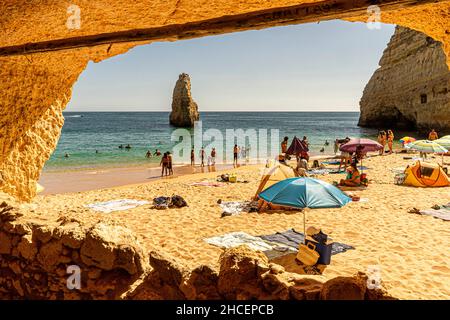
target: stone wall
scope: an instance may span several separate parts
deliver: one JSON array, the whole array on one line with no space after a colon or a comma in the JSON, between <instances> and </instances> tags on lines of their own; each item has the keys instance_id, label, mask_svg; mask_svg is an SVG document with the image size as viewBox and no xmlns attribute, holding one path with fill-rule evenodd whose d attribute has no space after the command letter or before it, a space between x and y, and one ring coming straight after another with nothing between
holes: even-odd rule
<instances>
[{"instance_id":1,"label":"stone wall","mask_svg":"<svg viewBox=\"0 0 450 320\"><path fill-rule=\"evenodd\" d=\"M397 27L380 61L380 68L376 70L365 88L360 103L361 112L359 125L368 127L389 128L403 128L413 130L428 131L432 128L445 132L450 130L450 72L446 64L446 57L441 44L424 34L404 27Z\"/></svg>"},{"instance_id":2,"label":"stone wall","mask_svg":"<svg viewBox=\"0 0 450 320\"><path fill-rule=\"evenodd\" d=\"M218 271L203 265L190 270L174 259L153 251L147 254L143 252L141 245L127 228L112 223L98 222L87 225L76 220L63 217L51 225L40 222L36 219L23 216L17 208L2 202L0 206L0 299L198 299L294 299L298 300L311 299L388 299L392 298L383 290L367 290L367 277L361 273L353 277L339 277L323 283L310 276L303 276L287 272L279 265L270 263L265 255L251 250L245 246L226 250L220 257L220 267ZM80 289L69 289L67 285L72 272L68 272L68 266L79 266L81 273Z\"/></svg>"}]
</instances>

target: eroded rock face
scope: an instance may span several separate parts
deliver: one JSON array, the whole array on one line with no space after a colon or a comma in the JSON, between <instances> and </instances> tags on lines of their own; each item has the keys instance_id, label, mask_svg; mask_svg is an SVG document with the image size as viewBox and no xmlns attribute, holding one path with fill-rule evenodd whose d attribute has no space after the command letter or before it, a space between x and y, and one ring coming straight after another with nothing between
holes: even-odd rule
<instances>
[{"instance_id":1,"label":"eroded rock face","mask_svg":"<svg viewBox=\"0 0 450 320\"><path fill-rule=\"evenodd\" d=\"M120 226L102 223L97 223L92 226L87 226L76 223L61 224L56 222L52 225L40 224L22 217L16 208L5 203L0 203L0 299L119 299L146 270L148 266L140 245L128 229ZM79 267L80 275L80 287L69 288L70 276L74 274L68 271L68 267Z\"/></svg>"},{"instance_id":2,"label":"eroded rock face","mask_svg":"<svg viewBox=\"0 0 450 320\"><path fill-rule=\"evenodd\" d=\"M446 56L443 51L442 44L422 33L402 27L397 27L380 61L380 67L374 74L365 88L360 103L361 112L359 125L368 127L417 129L423 131L427 131L432 128L442 131L450 130L450 72L446 64Z\"/></svg>"},{"instance_id":3,"label":"eroded rock face","mask_svg":"<svg viewBox=\"0 0 450 320\"><path fill-rule=\"evenodd\" d=\"M190 78L188 74L182 73L177 81L173 92L172 111L170 115L170 124L179 127L194 127L194 122L199 120L198 106L194 101L191 95L191 83Z\"/></svg>"}]
</instances>

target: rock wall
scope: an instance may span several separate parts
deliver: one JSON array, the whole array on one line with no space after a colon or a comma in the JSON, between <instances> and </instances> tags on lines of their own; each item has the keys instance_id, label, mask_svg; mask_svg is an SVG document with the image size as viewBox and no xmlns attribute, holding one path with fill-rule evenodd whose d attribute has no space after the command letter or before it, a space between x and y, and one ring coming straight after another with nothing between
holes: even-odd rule
<instances>
[{"instance_id":1,"label":"rock wall","mask_svg":"<svg viewBox=\"0 0 450 320\"><path fill-rule=\"evenodd\" d=\"M123 53L137 45L143 45L149 42L110 44L29 55L26 51L20 56L0 58L0 190L8 193L23 201L29 200L36 194L36 183L43 167L56 146L63 123L62 111L70 99L72 87L89 61L99 62L115 55ZM300 23L296 20L279 22L284 13L277 12L268 15L262 20L242 26L242 19L253 12L259 12L319 1L289 0L258 0L250 2L243 0L186 1L170 0L137 0L131 5L125 0L75 1L80 10L80 29L67 29L69 3L62 1L39 0L33 1L2 0L0 4L0 47L21 45L34 42L67 39L144 28L159 28L171 26L171 35L160 34L160 41L173 41L179 38L175 35L181 26L196 22L203 26L190 37L196 37L252 29L257 29L277 25ZM409 3L394 9L382 11L381 22L398 24L423 32L442 43L450 67L450 1L444 1L420 3L405 1ZM338 1L347 5L347 12L330 17L329 10L340 6L334 1L324 1L312 11L305 10L306 20L310 11L315 20L325 19L338 18L350 21L367 21L368 17L365 12L360 15L352 11L352 6L364 7L367 3L361 0L352 2ZM207 19L224 21L221 29L208 30ZM232 15L241 15L241 22L226 23Z\"/></svg>"},{"instance_id":2,"label":"rock wall","mask_svg":"<svg viewBox=\"0 0 450 320\"><path fill-rule=\"evenodd\" d=\"M23 216L18 208L3 201L0 205L0 299L64 299L68 300L89 299L282 299L392 299L384 290L367 290L367 277L361 273L351 277L339 277L323 283L311 277L286 272L282 266L270 263L265 255L251 250L245 246L226 250L220 257L220 270L216 271L208 266L202 265L190 270L175 260L157 252L144 253L141 245L134 235L125 227L108 221L82 222L64 215L52 224L40 222L37 217L32 218ZM80 272L80 288L71 288L68 284L76 284L72 267L76 266Z\"/></svg>"},{"instance_id":3,"label":"rock wall","mask_svg":"<svg viewBox=\"0 0 450 320\"><path fill-rule=\"evenodd\" d=\"M199 120L198 106L193 99L191 93L191 83L190 78L188 74L182 73L177 81L173 92L172 107L172 111L170 115L170 124L179 127L194 127L194 122Z\"/></svg>"},{"instance_id":4,"label":"rock wall","mask_svg":"<svg viewBox=\"0 0 450 320\"><path fill-rule=\"evenodd\" d=\"M383 128L403 128L413 130L428 131L432 128L442 131L450 131L450 72L446 64L446 57L441 44L422 33L402 27L397 27L380 61L380 67L373 75L364 90L360 103L361 114L359 121L360 126Z\"/></svg>"},{"instance_id":5,"label":"rock wall","mask_svg":"<svg viewBox=\"0 0 450 320\"><path fill-rule=\"evenodd\" d=\"M17 209L4 202L0 204L0 299L118 299L136 280L148 268L139 244L129 230L120 226L109 225L99 222L91 226L84 226L76 221L59 221L52 225L46 225L24 219ZM73 274L68 271L68 266L79 266L81 273L80 289L74 290L68 288L68 283L74 283L68 278Z\"/></svg>"}]
</instances>

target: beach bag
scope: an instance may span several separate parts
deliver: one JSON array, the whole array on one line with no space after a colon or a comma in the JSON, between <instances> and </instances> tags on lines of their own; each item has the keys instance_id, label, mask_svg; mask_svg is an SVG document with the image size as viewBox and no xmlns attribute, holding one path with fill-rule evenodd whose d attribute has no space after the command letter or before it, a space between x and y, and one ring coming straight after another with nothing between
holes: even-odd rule
<instances>
[{"instance_id":1,"label":"beach bag","mask_svg":"<svg viewBox=\"0 0 450 320\"><path fill-rule=\"evenodd\" d=\"M312 266L316 264L320 256L318 252L316 251L316 247L312 242L305 244L300 244L298 253L297 254L296 259L300 261L302 263L308 266Z\"/></svg>"},{"instance_id":2,"label":"beach bag","mask_svg":"<svg viewBox=\"0 0 450 320\"><path fill-rule=\"evenodd\" d=\"M232 183L236 183L237 181L237 176L234 174L233 174L229 176L229 180L228 181Z\"/></svg>"},{"instance_id":3,"label":"beach bag","mask_svg":"<svg viewBox=\"0 0 450 320\"><path fill-rule=\"evenodd\" d=\"M171 199L171 205L176 207L179 208L187 206L187 203L181 196L177 195L173 195Z\"/></svg>"},{"instance_id":4,"label":"beach bag","mask_svg":"<svg viewBox=\"0 0 450 320\"><path fill-rule=\"evenodd\" d=\"M321 234L317 234L312 237L307 236L305 240L306 244L306 245L310 244L314 246L315 250L319 255L319 257L316 263L319 264L325 265L329 265L331 262L332 246L332 242L328 241L327 240L327 235L322 233ZM316 239L312 238L315 237Z\"/></svg>"},{"instance_id":5,"label":"beach bag","mask_svg":"<svg viewBox=\"0 0 450 320\"><path fill-rule=\"evenodd\" d=\"M163 197L158 197L153 199L153 206L152 208L161 210L166 209L168 208L171 202L171 198L162 196Z\"/></svg>"},{"instance_id":6,"label":"beach bag","mask_svg":"<svg viewBox=\"0 0 450 320\"><path fill-rule=\"evenodd\" d=\"M402 173L397 173L394 177L394 184L398 185L402 185L404 182L406 178L406 174Z\"/></svg>"}]
</instances>

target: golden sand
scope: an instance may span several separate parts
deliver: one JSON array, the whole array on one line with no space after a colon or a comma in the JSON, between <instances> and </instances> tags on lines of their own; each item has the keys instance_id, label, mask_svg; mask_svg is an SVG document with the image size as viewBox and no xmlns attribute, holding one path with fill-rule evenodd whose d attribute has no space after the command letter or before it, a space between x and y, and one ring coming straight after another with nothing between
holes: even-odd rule
<instances>
[{"instance_id":1,"label":"golden sand","mask_svg":"<svg viewBox=\"0 0 450 320\"><path fill-rule=\"evenodd\" d=\"M450 223L436 218L408 213L408 208L428 209L435 204L443 204L450 201L450 188L418 188L395 185L393 168L404 167L413 161L403 159L404 154L370 157L364 160L370 184L366 190L354 192L367 202L353 202L342 208L306 210L307 224L319 227L336 241L351 245L357 249L332 256L332 263L318 279L324 280L339 276L353 275L357 271L366 272L370 265L380 265L383 285L391 295L404 299L450 299ZM114 220L133 230L145 249L162 251L191 267L206 264L216 267L222 249L206 243L202 239L235 231L242 231L252 235L261 235L284 231L290 228L303 229L303 212L249 213L221 218L221 210L217 203L218 199L229 201L248 200L253 196L259 182L263 165L242 167L227 171L237 173L240 179L246 179L251 183L237 183L219 187L191 186L190 183L207 179L214 182L217 172L161 179L144 184L75 193L39 196L30 204L23 205L24 209L31 210L30 214L38 219L54 221L61 215L87 221ZM128 210L107 214L95 212L82 206L94 202L122 199L152 200L156 196L170 196L174 194L182 195L190 206L179 209L157 210L148 205ZM342 174L317 176L328 182L342 178ZM442 160L437 158L432 161Z\"/></svg>"}]
</instances>

